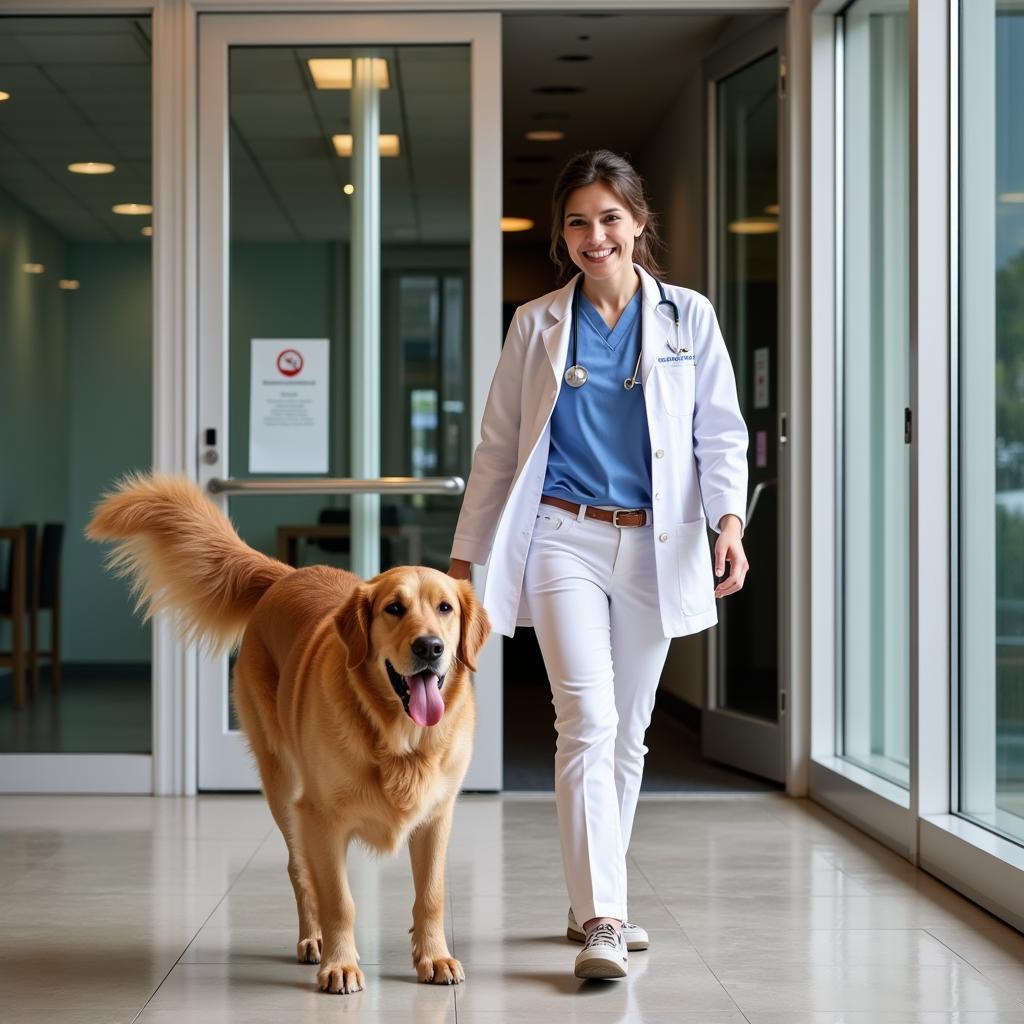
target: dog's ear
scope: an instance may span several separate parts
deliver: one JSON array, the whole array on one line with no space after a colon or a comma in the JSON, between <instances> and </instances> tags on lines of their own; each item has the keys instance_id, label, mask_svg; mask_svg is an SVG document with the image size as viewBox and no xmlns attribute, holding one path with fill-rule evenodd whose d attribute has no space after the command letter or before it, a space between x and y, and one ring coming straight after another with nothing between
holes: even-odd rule
<instances>
[{"instance_id":1,"label":"dog's ear","mask_svg":"<svg viewBox=\"0 0 1024 1024\"><path fill-rule=\"evenodd\" d=\"M461 609L461 628L457 654L458 659L472 672L477 671L476 655L490 634L490 622L486 611L477 599L471 583L467 580L458 581Z\"/></svg>"},{"instance_id":2,"label":"dog's ear","mask_svg":"<svg viewBox=\"0 0 1024 1024\"><path fill-rule=\"evenodd\" d=\"M372 604L369 587L359 583L335 617L335 626L347 650L347 665L350 671L366 661L369 651L369 635L372 610Z\"/></svg>"}]
</instances>

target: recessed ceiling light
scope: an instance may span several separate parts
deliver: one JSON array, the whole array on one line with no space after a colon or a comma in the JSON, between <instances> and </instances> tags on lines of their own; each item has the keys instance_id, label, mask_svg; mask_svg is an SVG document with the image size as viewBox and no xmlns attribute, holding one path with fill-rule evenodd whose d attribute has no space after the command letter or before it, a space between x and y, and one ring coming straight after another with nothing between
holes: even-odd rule
<instances>
[{"instance_id":1,"label":"recessed ceiling light","mask_svg":"<svg viewBox=\"0 0 1024 1024\"><path fill-rule=\"evenodd\" d=\"M1024 192L1007 192L999 195L999 201L1003 203L1024 203Z\"/></svg>"},{"instance_id":2,"label":"recessed ceiling light","mask_svg":"<svg viewBox=\"0 0 1024 1024\"><path fill-rule=\"evenodd\" d=\"M58 285L61 290L72 291L76 291L80 289L80 282L75 279L59 279Z\"/></svg>"},{"instance_id":3,"label":"recessed ceiling light","mask_svg":"<svg viewBox=\"0 0 1024 1024\"><path fill-rule=\"evenodd\" d=\"M133 216L142 215L147 215L153 213L153 208L151 204L129 203L115 204L112 208L112 212L116 214Z\"/></svg>"},{"instance_id":4,"label":"recessed ceiling light","mask_svg":"<svg viewBox=\"0 0 1024 1024\"><path fill-rule=\"evenodd\" d=\"M316 88L320 90L332 90L351 89L353 81L353 62L351 58L311 58L307 63ZM390 89L387 61L382 58L373 58L374 81L378 89Z\"/></svg>"},{"instance_id":5,"label":"recessed ceiling light","mask_svg":"<svg viewBox=\"0 0 1024 1024\"><path fill-rule=\"evenodd\" d=\"M11 93L4 91L0 91L0 102L6 101L11 98Z\"/></svg>"},{"instance_id":6,"label":"recessed ceiling light","mask_svg":"<svg viewBox=\"0 0 1024 1024\"><path fill-rule=\"evenodd\" d=\"M345 195L351 195L355 192L354 184L350 183L346 183L343 187L343 191Z\"/></svg>"},{"instance_id":7,"label":"recessed ceiling light","mask_svg":"<svg viewBox=\"0 0 1024 1024\"><path fill-rule=\"evenodd\" d=\"M531 90L534 93L544 95L574 95L586 92L583 87L567 85L548 85L535 88Z\"/></svg>"},{"instance_id":8,"label":"recessed ceiling light","mask_svg":"<svg viewBox=\"0 0 1024 1024\"><path fill-rule=\"evenodd\" d=\"M778 203L773 203L768 205L764 207L764 213L771 216L779 216L780 208Z\"/></svg>"},{"instance_id":9,"label":"recessed ceiling light","mask_svg":"<svg viewBox=\"0 0 1024 1024\"><path fill-rule=\"evenodd\" d=\"M760 235L777 233L779 229L778 221L774 218L764 217L748 217L728 223L728 229L730 233L750 235Z\"/></svg>"},{"instance_id":10,"label":"recessed ceiling light","mask_svg":"<svg viewBox=\"0 0 1024 1024\"><path fill-rule=\"evenodd\" d=\"M518 232L530 230L534 227L534 221L528 218L520 217L501 217L501 230L504 232Z\"/></svg>"},{"instance_id":11,"label":"recessed ceiling light","mask_svg":"<svg viewBox=\"0 0 1024 1024\"><path fill-rule=\"evenodd\" d=\"M381 157L397 157L400 152L400 143L398 134L380 134L379 139L379 153ZM349 134L331 135L336 154L340 157L351 157L353 149L353 136Z\"/></svg>"},{"instance_id":12,"label":"recessed ceiling light","mask_svg":"<svg viewBox=\"0 0 1024 1024\"><path fill-rule=\"evenodd\" d=\"M67 168L69 172L78 174L95 175L101 175L115 172L115 165L103 162L89 162L77 162L69 164Z\"/></svg>"},{"instance_id":13,"label":"recessed ceiling light","mask_svg":"<svg viewBox=\"0 0 1024 1024\"><path fill-rule=\"evenodd\" d=\"M560 141L565 139L565 132L558 130L532 130L525 133L525 138L531 141L547 142L554 141Z\"/></svg>"},{"instance_id":14,"label":"recessed ceiling light","mask_svg":"<svg viewBox=\"0 0 1024 1024\"><path fill-rule=\"evenodd\" d=\"M153 229L152 225L144 225L140 230L140 234L146 237L153 237Z\"/></svg>"},{"instance_id":15,"label":"recessed ceiling light","mask_svg":"<svg viewBox=\"0 0 1024 1024\"><path fill-rule=\"evenodd\" d=\"M23 263L22 268L25 273L38 275L45 273L45 266L40 263Z\"/></svg>"}]
</instances>

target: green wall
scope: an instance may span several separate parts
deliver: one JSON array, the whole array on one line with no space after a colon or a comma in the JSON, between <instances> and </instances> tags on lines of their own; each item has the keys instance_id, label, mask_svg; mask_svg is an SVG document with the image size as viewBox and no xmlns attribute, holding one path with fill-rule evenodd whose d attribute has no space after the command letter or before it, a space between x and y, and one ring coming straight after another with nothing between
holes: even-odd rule
<instances>
[{"instance_id":1,"label":"green wall","mask_svg":"<svg viewBox=\"0 0 1024 1024\"><path fill-rule=\"evenodd\" d=\"M106 550L84 538L83 531L98 498L119 477L128 471L149 469L152 461L152 299L150 246L147 242L131 243L74 243L70 246L72 275L81 281L81 289L73 295L73 311L69 321L70 365L67 532L64 555L64 637L67 661L144 662L150 661L150 630L133 614L127 586L102 568Z\"/></svg>"},{"instance_id":2,"label":"green wall","mask_svg":"<svg viewBox=\"0 0 1024 1024\"><path fill-rule=\"evenodd\" d=\"M149 662L150 634L133 616L125 585L102 570L103 551L84 539L82 532L95 500L115 478L129 469L149 467L151 459L151 284L149 243L71 243L0 189L0 524L64 522L62 655L65 661ZM60 278L76 278L81 284L79 291L61 291ZM44 274L28 274L21 268L26 261L44 264ZM0 623L0 646L10 645L9 627ZM48 615L42 615L43 643L47 643Z\"/></svg>"}]
</instances>

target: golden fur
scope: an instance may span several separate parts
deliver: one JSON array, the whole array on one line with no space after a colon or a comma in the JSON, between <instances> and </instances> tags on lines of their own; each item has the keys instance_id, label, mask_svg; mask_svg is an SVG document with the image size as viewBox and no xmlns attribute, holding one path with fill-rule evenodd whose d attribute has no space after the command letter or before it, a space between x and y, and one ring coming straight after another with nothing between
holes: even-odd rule
<instances>
[{"instance_id":1,"label":"golden fur","mask_svg":"<svg viewBox=\"0 0 1024 1024\"><path fill-rule=\"evenodd\" d=\"M354 941L354 907L345 872L346 849L354 838L383 853L409 843L416 894L413 908L412 957L420 981L451 984L464 980L463 968L450 954L444 936L444 865L454 803L470 759L476 709L469 674L490 627L469 583L423 567L395 567L366 582L347 572L323 566L295 570L246 546L225 516L189 480L156 474L129 477L101 501L86 532L94 540L116 542L110 565L131 579L138 604L148 617L157 609L173 612L184 636L220 651L242 640L234 672L234 704L254 754L269 807L288 844L290 876L299 912L298 960L321 964L317 981L325 992L355 992L365 986ZM418 725L407 709L421 658L411 649L416 638L443 642L443 654L431 647L445 713L434 726ZM391 682L385 660L403 677L405 700Z\"/></svg>"}]
</instances>

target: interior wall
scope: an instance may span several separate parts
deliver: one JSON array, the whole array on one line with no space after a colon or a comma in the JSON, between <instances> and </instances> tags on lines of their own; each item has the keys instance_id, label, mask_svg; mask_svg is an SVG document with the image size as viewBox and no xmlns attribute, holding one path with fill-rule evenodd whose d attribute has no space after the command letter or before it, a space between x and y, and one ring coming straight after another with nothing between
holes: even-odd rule
<instances>
[{"instance_id":1,"label":"interior wall","mask_svg":"<svg viewBox=\"0 0 1024 1024\"><path fill-rule=\"evenodd\" d=\"M68 498L68 352L66 324L72 293L59 290L57 280L67 276L69 249L61 236L0 189L0 524L7 526L65 520ZM7 587L8 544L0 547L0 588ZM0 649L10 649L10 624L0 621ZM44 274L28 274L23 268L24 263L42 263L46 269Z\"/></svg>"},{"instance_id":2,"label":"interior wall","mask_svg":"<svg viewBox=\"0 0 1024 1024\"><path fill-rule=\"evenodd\" d=\"M662 255L667 281L703 292L706 288L706 195L704 177L707 154L702 72L698 67L689 75L658 129L638 156L636 164L646 183L652 206L658 216L662 239L665 245Z\"/></svg>"},{"instance_id":3,"label":"interior wall","mask_svg":"<svg viewBox=\"0 0 1024 1024\"><path fill-rule=\"evenodd\" d=\"M702 292L706 291L706 202L705 169L707 156L703 75L699 65L688 77L653 137L637 157L637 168L645 179L652 207L657 214L663 243L662 262L667 281ZM704 706L705 657L708 633L673 639L659 688L697 708Z\"/></svg>"},{"instance_id":4,"label":"interior wall","mask_svg":"<svg viewBox=\"0 0 1024 1024\"><path fill-rule=\"evenodd\" d=\"M67 275L68 248L63 238L0 189L0 409L0 524L11 525L48 518L63 518L67 502L67 413L68 359L66 329L69 301L77 296L59 290L57 281ZM46 270L42 275L24 272L24 263L42 263Z\"/></svg>"},{"instance_id":5,"label":"interior wall","mask_svg":"<svg viewBox=\"0 0 1024 1024\"><path fill-rule=\"evenodd\" d=\"M69 245L71 275L81 282L81 290L71 293L71 314L68 321L70 386L67 399L69 434L67 449L68 502L63 557L63 657L68 662L148 663L151 655L150 628L135 615L127 584L103 568L108 548L86 540L83 531L99 498L117 479L130 472L147 470L152 464L152 299L151 254L149 242L132 243L74 242Z\"/></svg>"}]
</instances>

